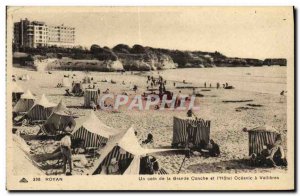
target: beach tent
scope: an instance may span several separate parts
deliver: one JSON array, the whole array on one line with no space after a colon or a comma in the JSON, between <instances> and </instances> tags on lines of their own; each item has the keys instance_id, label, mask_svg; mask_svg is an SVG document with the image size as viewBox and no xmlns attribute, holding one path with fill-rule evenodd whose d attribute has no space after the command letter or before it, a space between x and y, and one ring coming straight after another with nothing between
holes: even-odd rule
<instances>
[{"instance_id":1,"label":"beach tent","mask_svg":"<svg viewBox=\"0 0 300 196\"><path fill-rule=\"evenodd\" d=\"M35 99L36 99L33 94L32 94L30 90L27 90L26 93L22 94L20 99L16 104L13 109L13 112L19 113L28 112L29 110L34 104Z\"/></svg>"},{"instance_id":2,"label":"beach tent","mask_svg":"<svg viewBox=\"0 0 300 196\"><path fill-rule=\"evenodd\" d=\"M70 81L69 78L65 78L65 76L62 81L62 86L65 87L70 87L71 89L72 85Z\"/></svg>"},{"instance_id":3,"label":"beach tent","mask_svg":"<svg viewBox=\"0 0 300 196\"><path fill-rule=\"evenodd\" d=\"M37 165L33 160L32 162L32 157L30 154L30 149L29 147L23 139L23 143L22 145L18 142L21 140L20 137L13 134L13 148L11 149L12 151L14 163L14 168L12 171L14 176L15 175L24 176L28 175L28 173L29 171L31 175L38 176L44 176L45 174ZM18 138L18 139L15 138L19 137Z\"/></svg>"},{"instance_id":4,"label":"beach tent","mask_svg":"<svg viewBox=\"0 0 300 196\"><path fill-rule=\"evenodd\" d=\"M96 105L97 105L98 97L98 91L95 89L86 89L84 95L84 107L90 108L92 103Z\"/></svg>"},{"instance_id":5,"label":"beach tent","mask_svg":"<svg viewBox=\"0 0 300 196\"><path fill-rule=\"evenodd\" d=\"M115 158L118 162L128 160L129 166L125 170L123 174L127 174L138 175L140 170L140 158L145 155L161 152L171 151L175 149L146 149L141 146L138 141L136 137L134 131L135 133L133 126L126 131L118 134L114 136L108 141L106 145L100 152L101 156L95 163L93 168L91 168L89 175L105 174L104 169L108 167L112 159ZM159 173L163 174L167 173L162 168Z\"/></svg>"},{"instance_id":6,"label":"beach tent","mask_svg":"<svg viewBox=\"0 0 300 196\"><path fill-rule=\"evenodd\" d=\"M77 130L72 133L72 137L75 139L80 139L85 142L84 143L84 147L100 147L104 144L106 144L110 137L120 132L116 129L108 126L101 122L92 110L90 114L87 118Z\"/></svg>"},{"instance_id":7,"label":"beach tent","mask_svg":"<svg viewBox=\"0 0 300 196\"><path fill-rule=\"evenodd\" d=\"M71 132L75 127L76 125L76 123L71 113L63 102L62 99L57 106L53 108L53 112L42 127L42 131L48 135L57 135L66 131L66 128L68 128L68 126Z\"/></svg>"},{"instance_id":8,"label":"beach tent","mask_svg":"<svg viewBox=\"0 0 300 196\"><path fill-rule=\"evenodd\" d=\"M201 141L203 141L207 144L209 143L210 137L210 121L206 121L202 119L188 118L189 117L184 118L174 117L173 120L173 135L172 146L178 146L178 144L183 144L185 145L188 141L189 137L191 137L194 145L199 145Z\"/></svg>"},{"instance_id":9,"label":"beach tent","mask_svg":"<svg viewBox=\"0 0 300 196\"><path fill-rule=\"evenodd\" d=\"M29 111L28 110L27 117L31 120L47 120L48 118L52 113L53 109L56 105L56 104L49 102L45 95L43 94L41 98L42 99L39 99Z\"/></svg>"},{"instance_id":10,"label":"beach tent","mask_svg":"<svg viewBox=\"0 0 300 196\"><path fill-rule=\"evenodd\" d=\"M21 97L21 96L24 92L24 91L16 82L12 82L12 100L13 102L17 102Z\"/></svg>"},{"instance_id":11,"label":"beach tent","mask_svg":"<svg viewBox=\"0 0 300 196\"><path fill-rule=\"evenodd\" d=\"M30 78L28 74L24 74L21 78L22 81L26 81L30 80Z\"/></svg>"},{"instance_id":12,"label":"beach tent","mask_svg":"<svg viewBox=\"0 0 300 196\"><path fill-rule=\"evenodd\" d=\"M244 131L248 132L249 142L249 155L255 154L258 155L262 152L263 148L263 146L272 145L275 143L275 139L280 135L276 129L270 126L266 125L267 126L262 126L254 128L250 130L246 130Z\"/></svg>"},{"instance_id":13,"label":"beach tent","mask_svg":"<svg viewBox=\"0 0 300 196\"><path fill-rule=\"evenodd\" d=\"M75 94L82 93L83 92L83 88L81 83L79 82L74 82L72 89L72 91L71 92Z\"/></svg>"}]
</instances>

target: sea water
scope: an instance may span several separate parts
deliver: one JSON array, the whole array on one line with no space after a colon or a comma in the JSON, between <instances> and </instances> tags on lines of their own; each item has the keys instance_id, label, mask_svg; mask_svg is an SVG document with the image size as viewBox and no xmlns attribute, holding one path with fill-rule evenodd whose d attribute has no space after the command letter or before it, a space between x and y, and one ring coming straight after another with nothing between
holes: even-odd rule
<instances>
[{"instance_id":1,"label":"sea water","mask_svg":"<svg viewBox=\"0 0 300 196\"><path fill-rule=\"evenodd\" d=\"M185 80L187 82L192 82L194 86L198 86L202 87L206 81L207 88L211 83L212 87L216 87L216 83L219 82L222 88L222 84L228 83L228 85L232 85L235 89L245 91L251 91L261 93L279 94L282 90L287 91L287 67L273 66L269 67L236 67L238 68L231 67L227 68L223 67L209 68L192 68L176 69L161 71L160 72L164 79L183 82L181 81Z\"/></svg>"}]
</instances>

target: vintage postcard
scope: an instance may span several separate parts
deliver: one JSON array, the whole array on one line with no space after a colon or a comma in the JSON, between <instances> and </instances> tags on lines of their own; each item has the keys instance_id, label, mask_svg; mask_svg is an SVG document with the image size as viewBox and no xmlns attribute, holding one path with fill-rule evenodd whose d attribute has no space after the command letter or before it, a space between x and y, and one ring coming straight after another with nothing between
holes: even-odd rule
<instances>
[{"instance_id":1,"label":"vintage postcard","mask_svg":"<svg viewBox=\"0 0 300 196\"><path fill-rule=\"evenodd\" d=\"M294 149L294 7L37 7L21 7L7 6L7 78L6 110L7 122L7 190L145 190L149 191L162 190L295 190Z\"/></svg>"}]
</instances>

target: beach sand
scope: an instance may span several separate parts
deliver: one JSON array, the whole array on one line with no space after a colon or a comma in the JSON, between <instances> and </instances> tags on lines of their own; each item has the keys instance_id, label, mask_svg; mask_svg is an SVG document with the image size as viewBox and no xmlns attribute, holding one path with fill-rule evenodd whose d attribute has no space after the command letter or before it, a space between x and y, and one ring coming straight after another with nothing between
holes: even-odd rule
<instances>
[{"instance_id":1,"label":"beach sand","mask_svg":"<svg viewBox=\"0 0 300 196\"><path fill-rule=\"evenodd\" d=\"M252 128L264 125L270 125L279 130L282 135L284 143L284 148L286 152L287 109L286 98L281 98L278 91L277 95L266 93L256 92L234 89L230 90L211 88L210 91L202 91L198 89L204 96L199 98L200 110L194 112L198 117L211 121L210 137L220 146L221 156L216 158L211 157L207 158L197 156L193 156L185 161L180 173L201 173L216 172L220 173L259 172L269 172L275 170L285 173L286 169L276 168L258 168L250 167L241 160L247 158L248 154L248 134L242 131L243 127ZM148 147L171 147L173 128L173 116L185 116L187 111L159 111L155 110L143 111L130 111L123 109L118 112L111 112L99 110L95 112L99 119L109 126L124 130L133 125L138 133L138 138L140 141L144 140L149 132L153 133L155 143ZM30 77L30 81L16 81L25 90L30 89L39 99L44 93L51 102L58 103L62 98L71 111L78 115L77 126L90 113L90 109L82 109L84 97L68 97L64 96L65 88L56 88L57 83L61 83L64 75L77 76L70 80L81 81L87 73L74 71L51 71L52 75L47 72L38 72L14 67L13 72L17 77L27 73ZM131 95L136 95L132 88L134 84L138 85L138 90L136 94L142 94L146 89L146 73L137 73L131 74L129 71L124 74L118 73L90 72L87 74L94 78L94 82L97 82L96 87L102 92L109 88L111 93L118 94L125 92ZM184 157L183 154L173 154L161 155L156 156L161 166L168 172L173 174L177 173ZM37 127L24 128L19 126L18 131L28 133L30 129L32 132L36 131ZM168 82L166 88L176 94L179 90L173 87L173 82ZM250 102L227 103L222 102L230 100L254 100ZM104 79L117 81L115 84L99 82ZM182 94L192 94L192 89L182 89ZM254 107L246 104L258 104L262 107ZM37 141L31 141L30 146L39 142ZM187 78L178 78L179 82ZM78 170L75 174L80 174L82 170ZM46 172L51 175L51 170ZM238 107L244 107L237 111ZM122 85L123 80L126 84Z\"/></svg>"}]
</instances>

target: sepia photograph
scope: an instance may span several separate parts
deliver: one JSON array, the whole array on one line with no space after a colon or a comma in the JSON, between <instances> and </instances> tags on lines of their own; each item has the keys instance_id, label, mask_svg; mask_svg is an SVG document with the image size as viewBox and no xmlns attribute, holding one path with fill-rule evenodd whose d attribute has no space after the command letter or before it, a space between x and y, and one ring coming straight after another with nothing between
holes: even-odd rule
<instances>
[{"instance_id":1,"label":"sepia photograph","mask_svg":"<svg viewBox=\"0 0 300 196\"><path fill-rule=\"evenodd\" d=\"M294 7L102 7L8 6L6 16L7 23L6 36L6 153L7 190L13 190L220 190L294 190L294 139Z\"/></svg>"}]
</instances>

